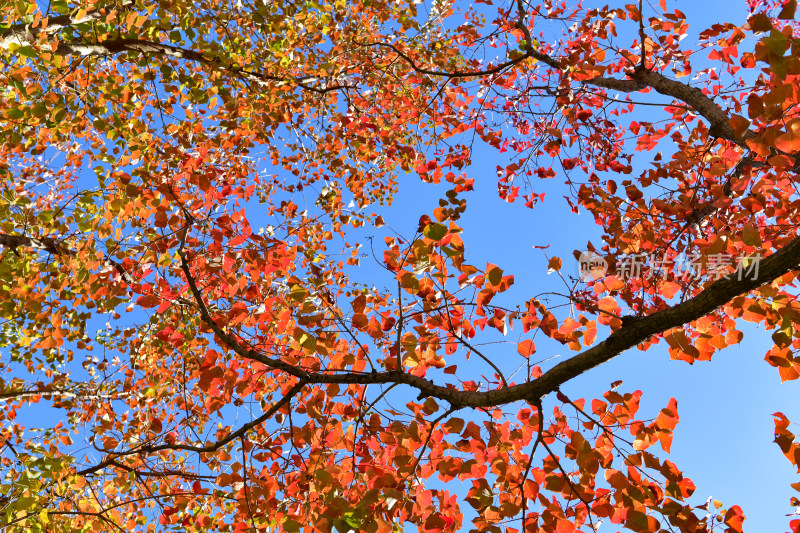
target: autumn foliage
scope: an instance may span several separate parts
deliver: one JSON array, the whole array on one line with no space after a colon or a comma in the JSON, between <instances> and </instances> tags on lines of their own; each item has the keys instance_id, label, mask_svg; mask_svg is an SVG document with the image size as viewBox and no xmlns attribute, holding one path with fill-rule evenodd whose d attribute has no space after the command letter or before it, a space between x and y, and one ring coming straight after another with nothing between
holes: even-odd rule
<instances>
[{"instance_id":1,"label":"autumn foliage","mask_svg":"<svg viewBox=\"0 0 800 533\"><path fill-rule=\"evenodd\" d=\"M6 531L366 531L586 532L607 527L632 531L742 532L748 502L697 502L693 480L668 455L680 414L675 398L657 412L639 412L641 393L616 382L601 397L569 398L560 387L627 350L666 345L670 356L693 364L741 341L741 322L758 323L772 333L766 360L786 382L800 377L800 305L794 283L800 264L798 173L800 169L800 37L795 0L750 1L745 24L718 23L687 40L690 22L672 0L599 8L588 2L435 0L431 6L404 0L50 1L11 0L0 4L0 368L0 522ZM547 298L514 285L516 274L483 251L474 254L460 220L488 191L533 213L547 202L590 215L602 234L587 247L609 264L608 270L581 280L567 266L574 258L547 256ZM674 262L692 256L697 276L666 269L655 275L625 277L619 257L637 254ZM408 187L420 194L441 195L437 209L405 214L404 227L386 226L394 195ZM798 431L783 414L775 413L775 451L800 466ZM480 153L497 161L496 177L471 171ZM569 357L550 359L555 346Z\"/></svg>"}]
</instances>

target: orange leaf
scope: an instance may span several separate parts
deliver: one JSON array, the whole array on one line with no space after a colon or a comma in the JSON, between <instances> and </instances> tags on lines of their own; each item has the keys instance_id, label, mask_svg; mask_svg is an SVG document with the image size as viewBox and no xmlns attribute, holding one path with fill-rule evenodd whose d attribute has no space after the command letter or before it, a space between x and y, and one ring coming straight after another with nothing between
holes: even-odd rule
<instances>
[{"instance_id":1,"label":"orange leaf","mask_svg":"<svg viewBox=\"0 0 800 533\"><path fill-rule=\"evenodd\" d=\"M745 519L745 516L741 508L737 505L732 505L728 510L725 516L724 523L730 527L734 532L741 533L742 531L742 526Z\"/></svg>"},{"instance_id":2,"label":"orange leaf","mask_svg":"<svg viewBox=\"0 0 800 533\"><path fill-rule=\"evenodd\" d=\"M743 136L749 127L751 123L751 121L739 115L733 115L730 121L732 127L734 131L735 136L739 138Z\"/></svg>"},{"instance_id":3,"label":"orange leaf","mask_svg":"<svg viewBox=\"0 0 800 533\"><path fill-rule=\"evenodd\" d=\"M800 134L789 132L778 137L775 141L775 146L780 150L789 154L793 154L800 151Z\"/></svg>"},{"instance_id":4,"label":"orange leaf","mask_svg":"<svg viewBox=\"0 0 800 533\"><path fill-rule=\"evenodd\" d=\"M561 258L557 257L551 257L548 262L548 274L555 272L560 271L562 266L562 262Z\"/></svg>"},{"instance_id":5,"label":"orange leaf","mask_svg":"<svg viewBox=\"0 0 800 533\"><path fill-rule=\"evenodd\" d=\"M535 353L535 346L532 340L528 339L523 341L518 344L518 353L524 357L527 357Z\"/></svg>"},{"instance_id":6,"label":"orange leaf","mask_svg":"<svg viewBox=\"0 0 800 533\"><path fill-rule=\"evenodd\" d=\"M358 313L353 316L352 321L353 326L358 329L363 330L368 325L369 321L366 315L362 313Z\"/></svg>"},{"instance_id":7,"label":"orange leaf","mask_svg":"<svg viewBox=\"0 0 800 533\"><path fill-rule=\"evenodd\" d=\"M681 290L681 286L675 282L669 281L665 281L661 286L661 294L667 299L672 299L679 290Z\"/></svg>"}]
</instances>

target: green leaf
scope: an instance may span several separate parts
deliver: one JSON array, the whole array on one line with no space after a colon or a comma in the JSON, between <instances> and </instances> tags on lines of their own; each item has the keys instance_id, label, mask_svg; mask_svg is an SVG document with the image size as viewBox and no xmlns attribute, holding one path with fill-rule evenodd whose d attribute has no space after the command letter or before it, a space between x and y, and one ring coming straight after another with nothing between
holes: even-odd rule
<instances>
[{"instance_id":1,"label":"green leaf","mask_svg":"<svg viewBox=\"0 0 800 533\"><path fill-rule=\"evenodd\" d=\"M317 480L326 485L330 485L334 484L334 478L325 468L320 468L315 471L315 476Z\"/></svg>"},{"instance_id":2,"label":"green leaf","mask_svg":"<svg viewBox=\"0 0 800 533\"><path fill-rule=\"evenodd\" d=\"M780 32L773 29L768 37L764 38L763 41L771 53L779 56L783 56L786 50L788 41L787 37Z\"/></svg>"},{"instance_id":3,"label":"green leaf","mask_svg":"<svg viewBox=\"0 0 800 533\"><path fill-rule=\"evenodd\" d=\"M637 532L646 532L657 531L660 523L654 518L640 511L630 510L627 515L625 526L630 529Z\"/></svg>"},{"instance_id":4,"label":"green leaf","mask_svg":"<svg viewBox=\"0 0 800 533\"><path fill-rule=\"evenodd\" d=\"M503 270L498 267L495 267L488 271L486 277L489 282L493 285L499 285L502 279L503 274Z\"/></svg>"},{"instance_id":5,"label":"green leaf","mask_svg":"<svg viewBox=\"0 0 800 533\"><path fill-rule=\"evenodd\" d=\"M772 334L772 339L775 344L780 348L784 348L790 345L792 340L791 333L792 335L792 331L790 328L788 331L784 330L779 330Z\"/></svg>"},{"instance_id":6,"label":"green leaf","mask_svg":"<svg viewBox=\"0 0 800 533\"><path fill-rule=\"evenodd\" d=\"M301 529L299 523L290 519L288 519L283 522L282 526L284 530L289 533L299 533Z\"/></svg>"},{"instance_id":7,"label":"green leaf","mask_svg":"<svg viewBox=\"0 0 800 533\"><path fill-rule=\"evenodd\" d=\"M24 118L25 114L24 110L19 108L10 108L5 111L6 118L14 120Z\"/></svg>"},{"instance_id":8,"label":"green leaf","mask_svg":"<svg viewBox=\"0 0 800 533\"><path fill-rule=\"evenodd\" d=\"M62 14L66 14L70 11L68 6L68 2L64 0L51 0L50 5L51 9L56 12Z\"/></svg>"},{"instance_id":9,"label":"green leaf","mask_svg":"<svg viewBox=\"0 0 800 533\"><path fill-rule=\"evenodd\" d=\"M447 256L452 257L460 255L462 253L455 249L445 246L444 245L441 249Z\"/></svg>"},{"instance_id":10,"label":"green leaf","mask_svg":"<svg viewBox=\"0 0 800 533\"><path fill-rule=\"evenodd\" d=\"M64 107L58 107L53 111L52 116L52 120L57 123L62 121L67 114L67 109Z\"/></svg>"},{"instance_id":11,"label":"green leaf","mask_svg":"<svg viewBox=\"0 0 800 533\"><path fill-rule=\"evenodd\" d=\"M401 287L407 290L412 293L416 293L419 289L419 280L415 277L413 273L403 271L398 277Z\"/></svg>"},{"instance_id":12,"label":"green leaf","mask_svg":"<svg viewBox=\"0 0 800 533\"><path fill-rule=\"evenodd\" d=\"M758 229L755 226L747 224L749 225L745 226L742 232L742 240L746 245L756 247L760 247L762 243L760 233Z\"/></svg>"},{"instance_id":13,"label":"green leaf","mask_svg":"<svg viewBox=\"0 0 800 533\"><path fill-rule=\"evenodd\" d=\"M441 240L448 232L447 227L441 224L435 223L430 223L422 230L425 237L429 238L435 241Z\"/></svg>"},{"instance_id":14,"label":"green leaf","mask_svg":"<svg viewBox=\"0 0 800 533\"><path fill-rule=\"evenodd\" d=\"M334 528L340 533L350 533L352 530L352 528L344 519L338 518L333 521Z\"/></svg>"},{"instance_id":15,"label":"green leaf","mask_svg":"<svg viewBox=\"0 0 800 533\"><path fill-rule=\"evenodd\" d=\"M37 52L33 47L29 46L23 46L16 50L18 54L31 58L34 58L38 56Z\"/></svg>"},{"instance_id":16,"label":"green leaf","mask_svg":"<svg viewBox=\"0 0 800 533\"><path fill-rule=\"evenodd\" d=\"M342 516L345 522L350 526L354 528L360 527L362 521L361 517L357 515L354 511L345 511Z\"/></svg>"},{"instance_id":17,"label":"green leaf","mask_svg":"<svg viewBox=\"0 0 800 533\"><path fill-rule=\"evenodd\" d=\"M42 117L48 114L48 110L45 104L41 103L37 103L32 106L31 110L32 114L36 117Z\"/></svg>"},{"instance_id":18,"label":"green leaf","mask_svg":"<svg viewBox=\"0 0 800 533\"><path fill-rule=\"evenodd\" d=\"M290 286L290 290L289 294L292 299L296 301L300 302L304 301L307 297L308 293L302 285L298 284L294 284Z\"/></svg>"}]
</instances>

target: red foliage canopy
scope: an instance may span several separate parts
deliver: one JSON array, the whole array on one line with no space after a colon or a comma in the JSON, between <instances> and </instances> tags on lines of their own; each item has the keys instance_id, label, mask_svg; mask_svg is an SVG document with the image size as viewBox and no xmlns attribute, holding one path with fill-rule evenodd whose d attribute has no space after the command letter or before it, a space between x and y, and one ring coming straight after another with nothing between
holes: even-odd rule
<instances>
[{"instance_id":1,"label":"red foliage canopy","mask_svg":"<svg viewBox=\"0 0 800 533\"><path fill-rule=\"evenodd\" d=\"M641 391L610 390L598 398L570 399L559 387L627 350L665 342L671 356L692 363L740 341L739 322L756 322L774 331L767 359L786 381L800 376L800 305L794 284L800 261L798 180L800 144L800 35L794 18L797 1L751 2L746 24L716 23L687 46L687 17L664 1L593 10L563 2L434 1L425 13L415 1L214 1L52 0L45 11L36 2L21 0L0 4L0 306L2 457L0 521L8 531L397 531L410 523L419 531L591 531L603 520L635 532L741 530L745 514L738 505L693 502L695 485L667 458L679 414L675 398L658 413L638 414ZM603 236L585 252L582 279L571 279L558 256L547 265L564 283L564 290L546 297L514 288L514 276L484 257L474 261L459 222L467 207L481 201L470 165L490 151L496 159L499 197L534 208L553 190L574 210L590 211ZM394 234L384 225L394 193L418 178L446 188L438 207ZM794 466L800 464L800 447L788 418L776 412L776 443ZM554 365L549 349L564 344L575 354ZM644 257L671 267L640 271Z\"/></svg>"}]
</instances>

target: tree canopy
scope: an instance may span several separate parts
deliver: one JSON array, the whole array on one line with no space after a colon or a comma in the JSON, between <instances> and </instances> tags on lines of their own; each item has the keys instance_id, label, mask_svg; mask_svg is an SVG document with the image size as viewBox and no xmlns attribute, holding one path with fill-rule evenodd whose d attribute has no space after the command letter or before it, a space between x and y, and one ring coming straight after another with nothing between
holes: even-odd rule
<instances>
[{"instance_id":1,"label":"tree canopy","mask_svg":"<svg viewBox=\"0 0 800 533\"><path fill-rule=\"evenodd\" d=\"M692 477L668 457L679 414L675 398L657 412L638 412L641 394L615 382L601 397L569 398L559 388L628 350L666 346L670 356L693 364L741 341L743 321L771 330L766 360L785 382L800 377L800 307L795 282L800 263L800 195L800 27L794 19L797 0L748 0L746 23L717 23L685 41L690 22L672 0L607 7L570 0L434 0L430 5L408 0L99 0L94 2L9 0L0 4L0 368L0 522L7 531L366 531L589 532L610 527L632 531L741 532L748 502L697 502ZM537 287L514 285L515 275L484 250L473 254L461 218L489 192L535 216L548 203L563 211L564 220L544 223L535 243L549 263ZM570 258L549 254L546 243L563 239L556 226L578 212L591 214L600 236ZM405 227L386 225L394 196L406 188L441 196L436 209L404 214ZM775 413L775 452L800 465L800 442L789 418ZM471 173L473 163L488 154L498 162L496 177ZM530 233L525 221L505 232Z\"/></svg>"}]
</instances>

